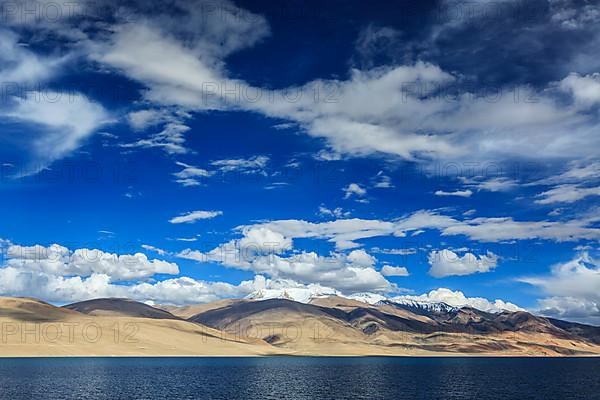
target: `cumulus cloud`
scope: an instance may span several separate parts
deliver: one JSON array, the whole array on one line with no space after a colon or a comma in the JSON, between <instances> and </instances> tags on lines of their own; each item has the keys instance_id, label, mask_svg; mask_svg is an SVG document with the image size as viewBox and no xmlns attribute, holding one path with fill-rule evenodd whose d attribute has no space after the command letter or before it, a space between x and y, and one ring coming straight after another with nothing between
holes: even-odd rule
<instances>
[{"instance_id":1,"label":"cumulus cloud","mask_svg":"<svg viewBox=\"0 0 600 400\"><path fill-rule=\"evenodd\" d=\"M561 80L559 85L561 89L571 94L576 104L583 107L589 107L600 103L600 74L596 73L584 76L574 73Z\"/></svg>"},{"instance_id":2,"label":"cumulus cloud","mask_svg":"<svg viewBox=\"0 0 600 400\"><path fill-rule=\"evenodd\" d=\"M301 252L292 256L284 257L279 255L255 257L251 262L243 263L226 263L225 266L231 266L237 268L251 270L255 272L268 275L274 278L289 279L295 280L306 284L313 283L335 288L339 290L351 292L366 291L382 291L386 292L395 290L394 286L387 281L384 277L371 266L366 266L352 260L343 254L335 254L325 257L313 252Z\"/></svg>"},{"instance_id":3,"label":"cumulus cloud","mask_svg":"<svg viewBox=\"0 0 600 400\"><path fill-rule=\"evenodd\" d=\"M169 220L170 223L175 224L189 223L193 223L199 220L210 219L214 218L223 214L223 211L192 211L173 218Z\"/></svg>"},{"instance_id":4,"label":"cumulus cloud","mask_svg":"<svg viewBox=\"0 0 600 400\"><path fill-rule=\"evenodd\" d=\"M47 247L39 245L29 246L16 245L6 241L0 241L4 248L3 261L0 265L0 296L30 296L53 302L65 303L105 297L125 297L144 302L149 301L164 304L190 304L208 302L231 297L243 297L257 290L264 289L277 289L287 285L299 288L310 287L297 282L268 279L259 275L236 284L199 280L184 276L180 276L158 281L148 279L160 274L179 275L179 270L177 264L159 260L150 260L144 254L124 255L111 254L100 250L78 249L74 250L55 244ZM145 249L160 252L160 249L144 244Z\"/></svg>"},{"instance_id":5,"label":"cumulus cloud","mask_svg":"<svg viewBox=\"0 0 600 400\"><path fill-rule=\"evenodd\" d=\"M397 267L386 265L384 265L381 270L382 275L387 276L399 276L403 277L408 276L410 275L408 269L405 267Z\"/></svg>"},{"instance_id":6,"label":"cumulus cloud","mask_svg":"<svg viewBox=\"0 0 600 400\"><path fill-rule=\"evenodd\" d=\"M252 271L258 274L266 275L274 279L289 279L304 284L315 283L342 291L354 292L363 291L396 291L395 286L386 280L384 276L374 268L377 260L363 250L354 250L347 254L343 253L334 253L324 256L315 252L299 251L293 251L291 239L277 232L271 231L264 227L245 229L243 237L223 244L207 252L197 250L187 249L177 254L181 258L194 260L200 262L211 262L218 263L226 267Z\"/></svg>"},{"instance_id":7,"label":"cumulus cloud","mask_svg":"<svg viewBox=\"0 0 600 400\"><path fill-rule=\"evenodd\" d=\"M550 274L545 276L533 276L519 278L519 281L538 287L549 297L539 299L540 312L546 315L563 318L568 318L586 321L600 321L600 294L598 290L600 286L600 263L585 251L571 261L553 265L550 270Z\"/></svg>"},{"instance_id":8,"label":"cumulus cloud","mask_svg":"<svg viewBox=\"0 0 600 400\"><path fill-rule=\"evenodd\" d=\"M90 299L110 297L130 298L138 301L180 305L203 303L231 297L243 297L256 290L270 285L264 277L258 276L251 280L243 281L236 285L225 282L216 282L199 280L183 276L155 282L137 282L133 284L127 285L113 283L110 276L103 274L94 274L87 277L74 276L70 277L57 276L40 271L35 271L14 267L0 268L0 294L4 296L28 296L62 304Z\"/></svg>"},{"instance_id":9,"label":"cumulus cloud","mask_svg":"<svg viewBox=\"0 0 600 400\"><path fill-rule=\"evenodd\" d=\"M455 307L472 307L480 310L489 312L516 311L523 311L525 310L512 303L497 299L492 302L487 299L479 297L466 297L462 291L455 291L445 288L440 288L418 296L410 295L405 295L392 298L392 301L400 301L409 300L433 303L438 302L442 302Z\"/></svg>"},{"instance_id":10,"label":"cumulus cloud","mask_svg":"<svg viewBox=\"0 0 600 400\"><path fill-rule=\"evenodd\" d=\"M429 274L437 278L452 276L459 276L470 275L476 273L483 273L491 271L496 266L498 258L495 254L489 252L485 255L477 256L471 253L465 253L462 257L452 251L443 248L443 250L430 252L428 259L430 266Z\"/></svg>"},{"instance_id":11,"label":"cumulus cloud","mask_svg":"<svg viewBox=\"0 0 600 400\"><path fill-rule=\"evenodd\" d=\"M69 277L74 276L89 277L93 275L106 275L113 281L124 281L144 279L160 274L176 275L180 272L177 264L155 259L151 261L144 253L138 253L131 255L121 255L105 252L101 250L84 248L72 250L57 244L46 247L40 245L28 246L12 245L7 248L5 266L16 268L21 271L36 272L61 277Z\"/></svg>"},{"instance_id":12,"label":"cumulus cloud","mask_svg":"<svg viewBox=\"0 0 600 400\"><path fill-rule=\"evenodd\" d=\"M344 195L344 199L348 199L353 198L357 201L361 202L365 202L364 196L367 194L367 190L359 184L355 183L351 183L343 188Z\"/></svg>"}]
</instances>

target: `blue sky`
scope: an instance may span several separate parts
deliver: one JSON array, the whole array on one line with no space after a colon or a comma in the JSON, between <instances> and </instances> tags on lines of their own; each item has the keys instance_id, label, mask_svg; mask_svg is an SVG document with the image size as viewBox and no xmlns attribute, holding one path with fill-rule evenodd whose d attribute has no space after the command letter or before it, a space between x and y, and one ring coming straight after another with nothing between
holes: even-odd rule
<instances>
[{"instance_id":1,"label":"blue sky","mask_svg":"<svg viewBox=\"0 0 600 400\"><path fill-rule=\"evenodd\" d=\"M31 295L59 304L95 297L122 296L158 303L187 304L244 296L258 289L295 287L317 292L374 293L391 297L404 296L496 310L524 308L550 316L597 323L600 316L600 267L598 263L600 172L598 122L600 98L598 7L594 2L513 0L469 2L440 1L369 5L364 2L290 2L286 7L270 1L197 1L155 2L2 2L0 157L2 161L0 295Z\"/></svg>"}]
</instances>

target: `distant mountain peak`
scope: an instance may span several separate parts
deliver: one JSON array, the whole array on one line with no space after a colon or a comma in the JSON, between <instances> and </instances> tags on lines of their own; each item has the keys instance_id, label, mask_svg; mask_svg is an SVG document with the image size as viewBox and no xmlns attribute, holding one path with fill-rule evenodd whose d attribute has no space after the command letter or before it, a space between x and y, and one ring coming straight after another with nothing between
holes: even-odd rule
<instances>
[{"instance_id":1,"label":"distant mountain peak","mask_svg":"<svg viewBox=\"0 0 600 400\"><path fill-rule=\"evenodd\" d=\"M447 304L443 302L435 302L419 301L411 299L406 299L399 298L392 300L386 300L381 303L396 305L401 305L406 307L414 311L421 311L437 313L450 313L458 311L461 307L455 307Z\"/></svg>"},{"instance_id":2,"label":"distant mountain peak","mask_svg":"<svg viewBox=\"0 0 600 400\"><path fill-rule=\"evenodd\" d=\"M479 311L497 314L506 311L511 312L524 310L510 303L506 303L498 300L491 302L482 298L467 298L463 296L448 302L442 300L449 297L442 296L440 300L433 298L422 298L425 296L400 296L389 298L379 293L367 292L362 292L346 295L334 289L317 285L310 285L302 287L282 285L277 288L263 288L255 291L246 296L246 299L252 300L285 299L307 304L314 299L335 296L345 298L374 306L383 304L400 305L413 311L419 311L429 313L451 313L466 308L472 308ZM439 289L438 291L445 290L445 294L456 294L446 289Z\"/></svg>"},{"instance_id":3,"label":"distant mountain peak","mask_svg":"<svg viewBox=\"0 0 600 400\"><path fill-rule=\"evenodd\" d=\"M311 286L307 287L293 287L273 289L260 289L251 293L244 298L253 300L284 299L291 300L305 304L316 298L335 296L340 296L340 293L333 289L316 286Z\"/></svg>"},{"instance_id":4,"label":"distant mountain peak","mask_svg":"<svg viewBox=\"0 0 600 400\"><path fill-rule=\"evenodd\" d=\"M361 292L363 293L356 293L348 296L344 296L344 297L369 304L374 305L380 302L389 300L386 297L375 293L365 292Z\"/></svg>"}]
</instances>

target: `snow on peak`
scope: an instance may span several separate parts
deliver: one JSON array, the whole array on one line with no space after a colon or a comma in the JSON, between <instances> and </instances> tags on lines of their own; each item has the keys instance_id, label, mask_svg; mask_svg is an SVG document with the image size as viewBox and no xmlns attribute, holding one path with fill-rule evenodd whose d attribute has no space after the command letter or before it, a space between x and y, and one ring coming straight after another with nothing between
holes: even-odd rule
<instances>
[{"instance_id":1,"label":"snow on peak","mask_svg":"<svg viewBox=\"0 0 600 400\"><path fill-rule=\"evenodd\" d=\"M379 303L379 302L387 300L388 299L384 296L378 294L366 292L362 292L364 293L357 293L347 296L343 296L343 297L373 305Z\"/></svg>"},{"instance_id":2,"label":"snow on peak","mask_svg":"<svg viewBox=\"0 0 600 400\"><path fill-rule=\"evenodd\" d=\"M458 310L458 308L447 304L442 302L420 301L415 300L411 299L399 298L395 298L395 299L387 301L393 304L403 305L413 309L421 310L429 312L441 313L445 313L452 312Z\"/></svg>"},{"instance_id":3,"label":"snow on peak","mask_svg":"<svg viewBox=\"0 0 600 400\"><path fill-rule=\"evenodd\" d=\"M399 297L393 299L389 299L379 294L373 293L366 292L362 293L358 293L348 296L344 296L347 298L373 305L385 303L390 303L404 305L413 308L431 312L450 312L456 310L456 308L442 302L426 301L420 301Z\"/></svg>"},{"instance_id":4,"label":"snow on peak","mask_svg":"<svg viewBox=\"0 0 600 400\"><path fill-rule=\"evenodd\" d=\"M486 312L497 313L505 311L523 311L525 310L511 303L500 300L496 300L492 302L487 299L479 297L466 297L462 291L455 291L445 288L440 288L431 291L428 293L416 296L407 295L395 297L389 300L395 303L402 304L418 303L421 304L444 304L456 308L471 307Z\"/></svg>"},{"instance_id":5,"label":"snow on peak","mask_svg":"<svg viewBox=\"0 0 600 400\"><path fill-rule=\"evenodd\" d=\"M412 295L406 295L388 298L380 294L368 292L356 293L349 295L345 295L335 289L318 285L319 284L302 285L295 282L282 280L265 281L261 288L249 294L246 298L254 300L281 299L286 299L308 304L312 299L333 296L338 296L372 305L388 302L424 311L441 313L454 311L463 307L471 307L483 311L495 313L506 311L518 311L523 309L513 304L499 300L492 302L483 298L473 298L467 297L461 292L443 288L433 290L426 294L416 296Z\"/></svg>"},{"instance_id":6,"label":"snow on peak","mask_svg":"<svg viewBox=\"0 0 600 400\"><path fill-rule=\"evenodd\" d=\"M302 303L309 303L312 299L331 296L340 295L340 293L333 289L321 287L295 287L272 289L260 289L249 294L246 298L253 300L282 299L287 299Z\"/></svg>"}]
</instances>

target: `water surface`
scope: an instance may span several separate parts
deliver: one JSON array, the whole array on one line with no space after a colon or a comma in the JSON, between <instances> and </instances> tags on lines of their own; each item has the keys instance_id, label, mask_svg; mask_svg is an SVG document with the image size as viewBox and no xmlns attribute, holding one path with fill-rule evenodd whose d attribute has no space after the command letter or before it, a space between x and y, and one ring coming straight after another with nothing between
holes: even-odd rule
<instances>
[{"instance_id":1,"label":"water surface","mask_svg":"<svg viewBox=\"0 0 600 400\"><path fill-rule=\"evenodd\" d=\"M68 358L0 359L0 399L200 399L396 399L544 399L576 400L600 399L600 359L582 358L555 359L525 358L315 358L274 357L270 358Z\"/></svg>"}]
</instances>

